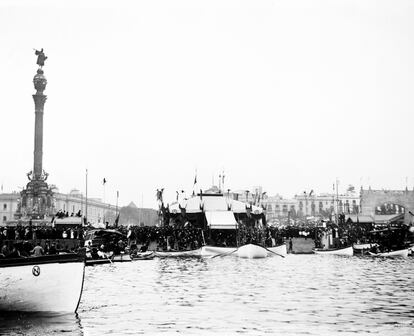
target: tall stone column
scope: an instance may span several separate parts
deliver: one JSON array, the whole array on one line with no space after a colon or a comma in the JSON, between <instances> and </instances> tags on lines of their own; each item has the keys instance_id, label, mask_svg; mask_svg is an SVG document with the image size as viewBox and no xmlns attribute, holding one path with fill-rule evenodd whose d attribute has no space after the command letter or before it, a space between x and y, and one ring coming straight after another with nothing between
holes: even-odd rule
<instances>
[{"instance_id":1,"label":"tall stone column","mask_svg":"<svg viewBox=\"0 0 414 336\"><path fill-rule=\"evenodd\" d=\"M29 181L26 187L21 193L21 198L16 215L16 218L20 220L36 220L40 221L44 220L49 216L53 214L54 208L53 191L46 182L48 175L43 169L42 163L43 157L43 121L44 107L47 96L43 93L46 87L47 83L43 70L44 62L47 58L42 50L35 53L38 56L37 63L39 67L36 74L33 79L33 82L36 92L33 96L35 107L34 149L34 155L33 170L27 174Z\"/></svg>"},{"instance_id":2,"label":"tall stone column","mask_svg":"<svg viewBox=\"0 0 414 336\"><path fill-rule=\"evenodd\" d=\"M35 88L38 91L33 96L34 101L35 105L35 123L34 146L34 160L33 175L33 179L40 179L42 175L43 170L42 166L43 152L43 121L44 105L47 98L43 93L46 87L47 81L43 74L43 69L38 69L33 81Z\"/></svg>"}]
</instances>

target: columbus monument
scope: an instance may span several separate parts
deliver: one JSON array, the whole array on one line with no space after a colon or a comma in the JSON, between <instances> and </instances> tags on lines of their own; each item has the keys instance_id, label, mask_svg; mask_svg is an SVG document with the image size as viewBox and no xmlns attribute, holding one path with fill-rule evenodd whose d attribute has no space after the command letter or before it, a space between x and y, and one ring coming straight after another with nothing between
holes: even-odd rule
<instances>
[{"instance_id":1,"label":"columbus monument","mask_svg":"<svg viewBox=\"0 0 414 336\"><path fill-rule=\"evenodd\" d=\"M47 82L43 69L47 57L42 49L34 51L37 56L37 63L38 67L37 72L33 79L34 87L36 92L33 96L35 107L34 154L33 170L27 173L29 181L21 193L21 197L16 214L16 219L23 221L28 220L35 220L44 221L50 216L54 214L54 202L53 191L46 182L48 175L44 170L42 165L43 155L43 121L44 107L47 97L43 93L46 88Z\"/></svg>"}]
</instances>

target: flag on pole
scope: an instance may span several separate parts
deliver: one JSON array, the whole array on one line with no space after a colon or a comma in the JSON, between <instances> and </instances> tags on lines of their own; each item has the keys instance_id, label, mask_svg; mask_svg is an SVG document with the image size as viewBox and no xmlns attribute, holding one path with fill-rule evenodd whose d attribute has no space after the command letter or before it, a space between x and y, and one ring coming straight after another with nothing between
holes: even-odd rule
<instances>
[{"instance_id":1,"label":"flag on pole","mask_svg":"<svg viewBox=\"0 0 414 336\"><path fill-rule=\"evenodd\" d=\"M103 184L104 186L107 181L106 178L103 178Z\"/></svg>"},{"instance_id":2,"label":"flag on pole","mask_svg":"<svg viewBox=\"0 0 414 336\"><path fill-rule=\"evenodd\" d=\"M195 196L195 190L197 183L197 171L196 169L194 181L193 188L192 196Z\"/></svg>"}]
</instances>

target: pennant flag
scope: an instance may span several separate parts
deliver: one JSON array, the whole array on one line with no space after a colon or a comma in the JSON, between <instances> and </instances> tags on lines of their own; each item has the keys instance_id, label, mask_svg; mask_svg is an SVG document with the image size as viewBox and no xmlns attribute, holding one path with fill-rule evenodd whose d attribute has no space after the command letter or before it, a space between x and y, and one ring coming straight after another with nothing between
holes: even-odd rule
<instances>
[{"instance_id":1,"label":"pennant flag","mask_svg":"<svg viewBox=\"0 0 414 336\"><path fill-rule=\"evenodd\" d=\"M103 184L104 186L107 181L104 177L103 179Z\"/></svg>"}]
</instances>

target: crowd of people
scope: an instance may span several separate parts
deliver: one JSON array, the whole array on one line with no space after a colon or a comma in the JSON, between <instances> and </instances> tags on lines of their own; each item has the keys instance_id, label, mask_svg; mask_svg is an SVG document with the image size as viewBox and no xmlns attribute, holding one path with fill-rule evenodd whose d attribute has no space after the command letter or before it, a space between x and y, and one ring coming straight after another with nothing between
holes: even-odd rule
<instances>
[{"instance_id":1,"label":"crowd of people","mask_svg":"<svg viewBox=\"0 0 414 336\"><path fill-rule=\"evenodd\" d=\"M204 242L202 230L200 228L196 228L188 224L187 226L179 228L175 228L171 226L156 227L152 226L133 226L128 229L120 228L120 231L126 234L129 241L139 245L149 244L154 242L159 250L182 250L195 249L203 245Z\"/></svg>"},{"instance_id":2,"label":"crowd of people","mask_svg":"<svg viewBox=\"0 0 414 336\"><path fill-rule=\"evenodd\" d=\"M122 251L129 247L135 250L139 248L166 251L180 251L196 249L204 245L227 246L238 246L250 243L254 243L269 247L291 242L293 238L309 238L315 240L315 247L323 247L321 242L323 237L327 235L332 235L335 247L348 246L354 243L362 243L371 239L384 240L389 245L398 245L396 241L403 241L406 237L405 231L382 231L376 237L372 235L373 225L346 223L337 224L328 221L322 226L289 226L277 227L264 225L260 222L250 223L239 223L238 230L212 230L195 226L188 222L183 225L175 226L171 225L159 227L153 226L143 226L121 227L116 228L125 238L106 242L93 247L102 252L117 251ZM0 257L7 257L46 254L54 254L60 251L73 251L84 246L86 232L89 228L78 226L69 227L61 225L30 226L0 227L0 246L1 250Z\"/></svg>"},{"instance_id":3,"label":"crowd of people","mask_svg":"<svg viewBox=\"0 0 414 336\"><path fill-rule=\"evenodd\" d=\"M60 252L72 252L77 250L82 244L81 242L84 237L84 230L81 226L74 227L58 226L60 227L42 226L30 226L0 227L0 258L25 257L32 255L38 256L41 250L41 255L52 254L56 254Z\"/></svg>"},{"instance_id":4,"label":"crowd of people","mask_svg":"<svg viewBox=\"0 0 414 336\"><path fill-rule=\"evenodd\" d=\"M6 240L27 240L50 239L83 239L84 229L80 226L76 226L70 227L61 225L53 227L45 225L46 226L32 226L27 226L5 227L0 227L0 243Z\"/></svg>"}]
</instances>

